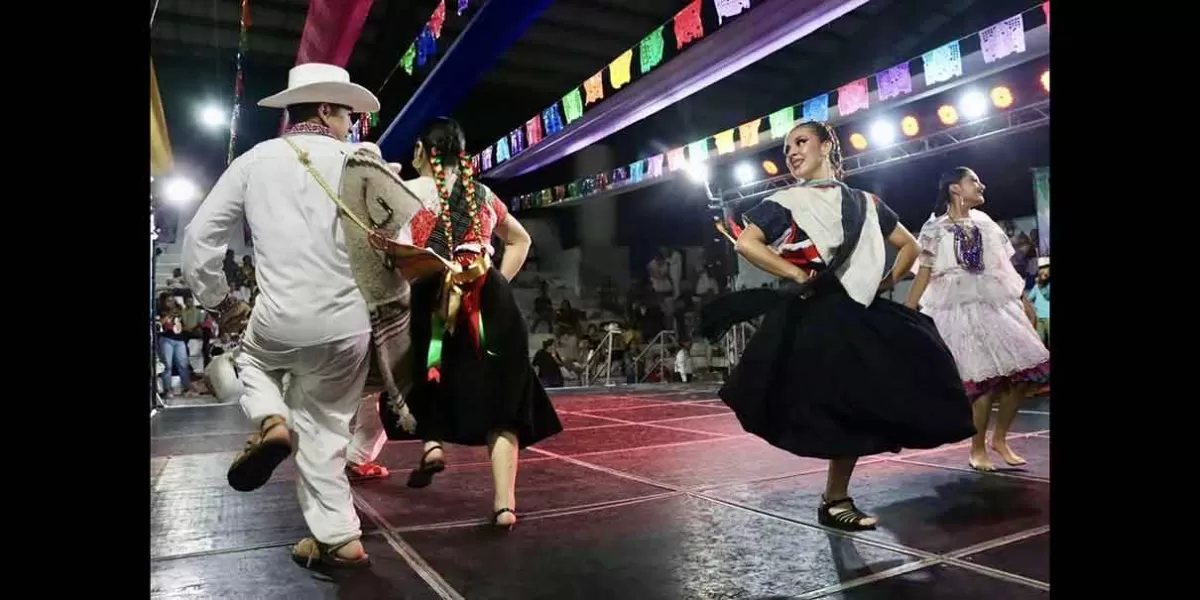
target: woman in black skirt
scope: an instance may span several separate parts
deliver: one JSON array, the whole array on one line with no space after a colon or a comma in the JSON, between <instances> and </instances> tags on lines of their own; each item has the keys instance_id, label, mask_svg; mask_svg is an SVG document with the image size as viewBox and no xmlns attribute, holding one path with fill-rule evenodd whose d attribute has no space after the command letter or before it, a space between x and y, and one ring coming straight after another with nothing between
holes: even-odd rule
<instances>
[{"instance_id":1,"label":"woman in black skirt","mask_svg":"<svg viewBox=\"0 0 1200 600\"><path fill-rule=\"evenodd\" d=\"M719 395L747 430L775 446L801 456L829 459L828 479L818 515L820 524L849 531L873 529L878 520L856 509L847 488L858 457L908 448L931 448L969 438L974 432L970 405L951 355L930 318L877 295L908 273L919 253L915 238L899 223L895 213L875 196L841 183L841 156L836 133L823 123L806 122L793 129L786 138L785 153L790 173L802 183L774 194L742 215L746 226L736 241L736 250L755 266L786 280L779 290L759 289L731 293L703 307L703 333L714 340L735 323L766 314ZM885 265L885 242L899 251L891 271Z\"/></svg>"},{"instance_id":2,"label":"woman in black skirt","mask_svg":"<svg viewBox=\"0 0 1200 600\"><path fill-rule=\"evenodd\" d=\"M412 285L411 337L416 371L407 403L417 423L416 436L425 441L421 465L410 474L409 486L424 487L445 467L442 442L489 448L494 488L493 523L510 528L516 521L515 485L518 450L563 431L557 415L530 365L527 327L508 282L519 272L530 246L530 236L489 188L472 180L471 163L464 153L465 138L457 122L442 118L428 126L415 145L413 164L421 176L404 184L425 204L400 235L400 241L430 249L464 268L452 286L441 275L420 281ZM391 439L408 438L398 427L389 402L381 398L380 415ZM491 264L493 232L506 243L499 269Z\"/></svg>"}]
</instances>

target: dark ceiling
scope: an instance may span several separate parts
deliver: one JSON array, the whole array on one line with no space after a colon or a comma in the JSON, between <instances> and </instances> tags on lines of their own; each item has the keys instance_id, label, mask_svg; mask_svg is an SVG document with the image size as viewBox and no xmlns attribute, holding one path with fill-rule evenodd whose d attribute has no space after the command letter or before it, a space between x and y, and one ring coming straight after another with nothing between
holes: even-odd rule
<instances>
[{"instance_id":1,"label":"dark ceiling","mask_svg":"<svg viewBox=\"0 0 1200 600\"><path fill-rule=\"evenodd\" d=\"M1032 0L874 0L779 52L606 140L618 163L627 163L660 147L680 145L807 98L983 28L1032 6ZM686 0L554 0L473 89L462 105L447 111L463 123L474 150L511 131L610 62L684 7ZM151 35L151 46L175 150L190 160L223 166L224 148L217 136L201 137L191 121L190 105L210 97L229 101L233 87L240 4L237 0L159 0ZM244 61L246 93L238 150L276 133L280 113L255 109L252 103L286 85L286 71L294 64L307 9L308 0L251 0L250 50ZM381 95L383 122L390 120L416 90L429 68L419 69L413 77L393 68L435 8L436 0L376 0L348 66L353 78ZM565 160L512 184L536 189L576 177ZM473 11L462 17L454 15L455 0L447 0L447 16L438 49L450 47Z\"/></svg>"}]
</instances>

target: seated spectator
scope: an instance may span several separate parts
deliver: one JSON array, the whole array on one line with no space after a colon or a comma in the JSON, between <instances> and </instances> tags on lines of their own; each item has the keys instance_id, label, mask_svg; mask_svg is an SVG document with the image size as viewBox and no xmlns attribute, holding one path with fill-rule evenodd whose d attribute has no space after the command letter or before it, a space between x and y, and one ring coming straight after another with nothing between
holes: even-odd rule
<instances>
[{"instance_id":1,"label":"seated spectator","mask_svg":"<svg viewBox=\"0 0 1200 600\"><path fill-rule=\"evenodd\" d=\"M692 343L689 341L685 341L681 343L679 350L676 353L674 361L674 368L676 376L678 380L685 383L693 379L693 370L690 352Z\"/></svg>"},{"instance_id":2,"label":"seated spectator","mask_svg":"<svg viewBox=\"0 0 1200 600\"><path fill-rule=\"evenodd\" d=\"M175 268L172 273L172 277L167 279L166 283L166 287L171 290L180 290L188 288L183 276L181 268Z\"/></svg>"},{"instance_id":3,"label":"seated spectator","mask_svg":"<svg viewBox=\"0 0 1200 600\"><path fill-rule=\"evenodd\" d=\"M253 260L251 255L245 255L240 268L241 278L240 278L243 285L250 287L252 290L256 290L257 286L255 268L253 264Z\"/></svg>"},{"instance_id":4,"label":"seated spectator","mask_svg":"<svg viewBox=\"0 0 1200 600\"><path fill-rule=\"evenodd\" d=\"M559 326L568 331L577 335L582 334L580 313L573 308L569 300L564 298L558 310L555 315L556 326Z\"/></svg>"},{"instance_id":5,"label":"seated spectator","mask_svg":"<svg viewBox=\"0 0 1200 600\"><path fill-rule=\"evenodd\" d=\"M561 359L557 356L556 341L553 337L544 341L541 349L536 352L532 360L532 365L537 374L544 388L555 388L564 386L564 380L562 372L563 366Z\"/></svg>"},{"instance_id":6,"label":"seated spectator","mask_svg":"<svg viewBox=\"0 0 1200 600\"><path fill-rule=\"evenodd\" d=\"M552 301L549 296L546 281L539 282L539 294L534 301L534 318L530 328L530 333L535 333L538 325L544 322L549 333L554 333L554 311Z\"/></svg>"},{"instance_id":7,"label":"seated spectator","mask_svg":"<svg viewBox=\"0 0 1200 600\"><path fill-rule=\"evenodd\" d=\"M707 301L716 296L719 292L719 288L715 279L711 276L707 268L700 271L695 287L695 295L701 299L701 302Z\"/></svg>"},{"instance_id":8,"label":"seated spectator","mask_svg":"<svg viewBox=\"0 0 1200 600\"><path fill-rule=\"evenodd\" d=\"M228 284L231 289L235 289L242 284L241 271L236 262L234 250L230 249L226 251L223 263L223 270L226 276Z\"/></svg>"}]
</instances>

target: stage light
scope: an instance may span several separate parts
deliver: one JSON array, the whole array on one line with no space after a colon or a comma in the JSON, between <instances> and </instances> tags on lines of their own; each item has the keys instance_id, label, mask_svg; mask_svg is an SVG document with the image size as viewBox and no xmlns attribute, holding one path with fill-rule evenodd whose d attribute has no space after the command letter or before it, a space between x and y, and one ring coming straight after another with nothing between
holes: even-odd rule
<instances>
[{"instance_id":1,"label":"stage light","mask_svg":"<svg viewBox=\"0 0 1200 600\"><path fill-rule=\"evenodd\" d=\"M896 134L895 127L890 123L881 119L872 124L870 130L871 140L878 146L887 146L895 142Z\"/></svg>"},{"instance_id":2,"label":"stage light","mask_svg":"<svg viewBox=\"0 0 1200 600\"><path fill-rule=\"evenodd\" d=\"M709 176L709 166L704 162L688 162L685 167L688 176L693 182L697 183L706 184Z\"/></svg>"},{"instance_id":3,"label":"stage light","mask_svg":"<svg viewBox=\"0 0 1200 600\"><path fill-rule=\"evenodd\" d=\"M997 86L990 91L990 98L994 106L1001 109L1009 108L1014 103L1014 98L1010 89L1005 86Z\"/></svg>"},{"instance_id":4,"label":"stage light","mask_svg":"<svg viewBox=\"0 0 1200 600\"><path fill-rule=\"evenodd\" d=\"M163 189L164 198L171 204L180 205L189 203L197 197L199 192L196 186L191 181L181 177L175 177L166 183Z\"/></svg>"},{"instance_id":5,"label":"stage light","mask_svg":"<svg viewBox=\"0 0 1200 600\"><path fill-rule=\"evenodd\" d=\"M734 174L739 184L744 185L751 183L755 178L755 171L753 166L748 163L740 163L735 167Z\"/></svg>"},{"instance_id":6,"label":"stage light","mask_svg":"<svg viewBox=\"0 0 1200 600\"><path fill-rule=\"evenodd\" d=\"M853 133L849 139L852 148L859 151L865 150L868 146L868 141L866 137L860 133Z\"/></svg>"},{"instance_id":7,"label":"stage light","mask_svg":"<svg viewBox=\"0 0 1200 600\"><path fill-rule=\"evenodd\" d=\"M779 169L773 161L769 160L762 161L762 168L768 175L773 176L779 174Z\"/></svg>"},{"instance_id":8,"label":"stage light","mask_svg":"<svg viewBox=\"0 0 1200 600\"><path fill-rule=\"evenodd\" d=\"M1050 70L1048 69L1041 74L1040 78L1040 82L1044 90L1048 93L1050 92Z\"/></svg>"},{"instance_id":9,"label":"stage light","mask_svg":"<svg viewBox=\"0 0 1200 600\"><path fill-rule=\"evenodd\" d=\"M957 123L959 119L958 111L951 105L947 104L940 107L937 112L939 120L945 125L949 126Z\"/></svg>"},{"instance_id":10,"label":"stage light","mask_svg":"<svg viewBox=\"0 0 1200 600\"><path fill-rule=\"evenodd\" d=\"M909 115L911 116L906 116L902 119L900 124L902 133L906 136L911 137L918 135L920 131L919 123L916 117Z\"/></svg>"},{"instance_id":11,"label":"stage light","mask_svg":"<svg viewBox=\"0 0 1200 600\"><path fill-rule=\"evenodd\" d=\"M988 100L984 94L976 90L972 90L965 93L960 100L960 109L963 115L968 119L977 119L986 114Z\"/></svg>"},{"instance_id":12,"label":"stage light","mask_svg":"<svg viewBox=\"0 0 1200 600\"><path fill-rule=\"evenodd\" d=\"M214 105L209 105L202 108L198 114L198 120L206 127L214 130L229 124L225 111Z\"/></svg>"}]
</instances>

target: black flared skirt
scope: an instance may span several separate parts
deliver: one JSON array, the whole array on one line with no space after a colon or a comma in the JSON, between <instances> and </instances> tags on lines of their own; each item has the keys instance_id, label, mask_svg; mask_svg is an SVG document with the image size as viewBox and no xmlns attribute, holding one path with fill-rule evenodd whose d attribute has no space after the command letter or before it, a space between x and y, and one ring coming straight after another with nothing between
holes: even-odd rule
<instances>
[{"instance_id":1,"label":"black flared skirt","mask_svg":"<svg viewBox=\"0 0 1200 600\"><path fill-rule=\"evenodd\" d=\"M550 401L534 372L529 359L528 328L514 298L509 281L493 267L479 291L484 334L483 347L478 350L467 326L465 310L461 310L455 334L444 333L439 381L429 381L426 359L432 335L432 316L437 306L440 281L430 279L412 286L411 330L413 349L414 383L407 402L417 422L417 430L413 436L400 430L388 403L381 401L380 414L390 439L410 439L437 440L455 444L475 446L486 445L489 433L500 431L516 432L521 447L532 445L562 431L562 426Z\"/></svg>"},{"instance_id":2,"label":"black flared skirt","mask_svg":"<svg viewBox=\"0 0 1200 600\"><path fill-rule=\"evenodd\" d=\"M719 395L734 412L746 431L796 455L825 459L856 457L910 448L923 449L960 441L974 435L971 407L951 354L928 317L890 300L878 298L867 308L854 301L835 282L810 299L789 298L778 303L765 317Z\"/></svg>"}]
</instances>

